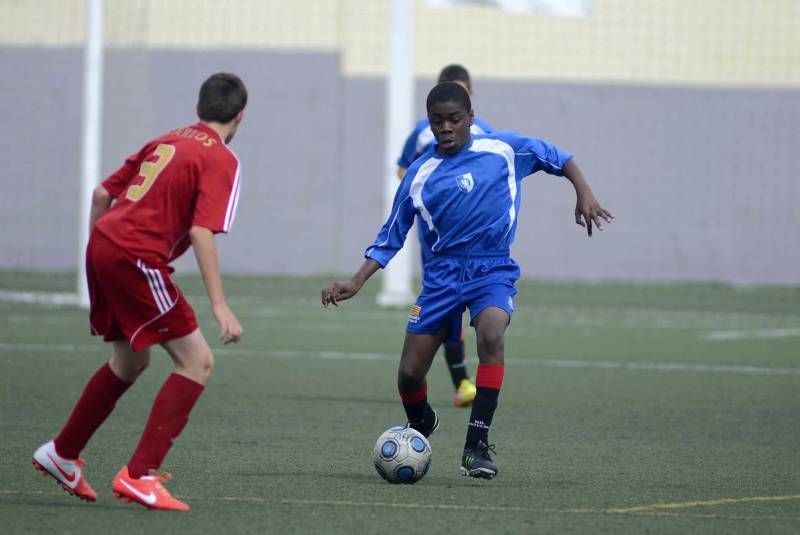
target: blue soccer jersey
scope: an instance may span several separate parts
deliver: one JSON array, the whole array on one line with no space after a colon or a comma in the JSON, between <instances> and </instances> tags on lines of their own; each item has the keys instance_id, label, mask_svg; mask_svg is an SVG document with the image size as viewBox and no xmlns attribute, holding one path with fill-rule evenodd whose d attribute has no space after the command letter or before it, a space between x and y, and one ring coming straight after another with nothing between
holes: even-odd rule
<instances>
[{"instance_id":1,"label":"blue soccer jersey","mask_svg":"<svg viewBox=\"0 0 800 535\"><path fill-rule=\"evenodd\" d=\"M470 141L456 155L442 156L436 153L436 144L432 145L410 166L395 195L391 213L372 244L364 254L384 267L402 246L416 216L420 217L422 238L434 255L461 256L479 255L506 256L514 239L520 202L520 185L523 178L540 170L553 175L563 176L563 167L572 155L547 142L512 132L498 132L484 135L472 135Z\"/></svg>"},{"instance_id":2,"label":"blue soccer jersey","mask_svg":"<svg viewBox=\"0 0 800 535\"><path fill-rule=\"evenodd\" d=\"M435 139L430 126L429 120L425 118L417 122L414 129L406 140L400 156L397 161L397 165L407 170L415 160L429 147L435 143ZM474 122L470 129L471 133L475 135L490 133L494 131L491 125L482 119L475 117Z\"/></svg>"}]
</instances>

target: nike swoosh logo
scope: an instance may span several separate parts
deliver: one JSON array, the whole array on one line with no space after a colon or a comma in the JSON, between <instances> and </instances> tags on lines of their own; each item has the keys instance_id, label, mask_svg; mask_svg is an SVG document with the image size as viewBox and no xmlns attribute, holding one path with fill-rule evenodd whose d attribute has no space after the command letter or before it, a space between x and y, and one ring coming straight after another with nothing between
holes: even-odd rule
<instances>
[{"instance_id":1,"label":"nike swoosh logo","mask_svg":"<svg viewBox=\"0 0 800 535\"><path fill-rule=\"evenodd\" d=\"M151 505L156 502L156 497L153 491L151 491L147 494L142 493L133 487L124 480L121 479L120 482L136 496L147 504Z\"/></svg>"},{"instance_id":2,"label":"nike swoosh logo","mask_svg":"<svg viewBox=\"0 0 800 535\"><path fill-rule=\"evenodd\" d=\"M76 478L77 470L70 474L65 471L48 452L46 455L66 480L67 482L72 483L74 482Z\"/></svg>"}]
</instances>

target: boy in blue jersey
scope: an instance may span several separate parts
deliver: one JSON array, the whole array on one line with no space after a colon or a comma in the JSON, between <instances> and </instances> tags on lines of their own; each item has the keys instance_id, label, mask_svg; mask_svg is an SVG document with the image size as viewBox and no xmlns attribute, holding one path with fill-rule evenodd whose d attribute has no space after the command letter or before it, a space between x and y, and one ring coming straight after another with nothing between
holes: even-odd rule
<instances>
[{"instance_id":1,"label":"boy in blue jersey","mask_svg":"<svg viewBox=\"0 0 800 535\"><path fill-rule=\"evenodd\" d=\"M437 142L412 164L397 191L391 212L373 244L365 252L366 261L350 280L332 283L321 292L322 305L326 306L353 297L372 274L386 265L401 247L416 215L423 220L424 238L433 255L425 269L422 291L411 310L398 371L398 390L411 427L428 436L438 428L438 414L428 405L426 376L436 352L446 333L446 321L454 311L460 312L468 308L476 333L479 364L476 376L477 394L472 406L461 463L463 475L491 479L499 470L491 457L488 435L504 377L504 334L514 310L515 284L520 275L519 267L508 255L515 234L520 203L519 189L523 178L540 170L569 179L576 191L575 222L586 228L590 237L594 226L601 230L603 221L610 222L614 217L599 204L571 155L547 142L510 132L476 135L470 133L473 115L468 92L455 82L437 84L429 93L426 104L432 130Z\"/></svg>"},{"instance_id":2,"label":"boy in blue jersey","mask_svg":"<svg viewBox=\"0 0 800 535\"><path fill-rule=\"evenodd\" d=\"M454 388L453 402L456 407L470 407L477 393L475 385L470 379L466 365L461 311L450 316L445 339L443 343L445 358ZM426 117L417 122L414 129L405 142L400 156L397 161L397 177L402 180L408 168L428 147L434 144L435 140L428 118ZM456 82L466 89L471 97L473 93L469 72L462 65L452 64L441 69L437 83L448 82ZM421 262L423 273L426 265L432 254L423 237L422 223L418 221L417 225L420 245ZM474 121L470 128L472 134L492 133L493 129L490 124L475 116Z\"/></svg>"}]
</instances>

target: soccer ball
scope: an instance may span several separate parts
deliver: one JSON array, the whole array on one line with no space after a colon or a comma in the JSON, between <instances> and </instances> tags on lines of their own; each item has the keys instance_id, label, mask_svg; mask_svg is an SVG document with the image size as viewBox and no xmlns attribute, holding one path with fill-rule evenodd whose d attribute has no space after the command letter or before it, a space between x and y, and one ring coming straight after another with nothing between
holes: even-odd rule
<instances>
[{"instance_id":1,"label":"soccer ball","mask_svg":"<svg viewBox=\"0 0 800 535\"><path fill-rule=\"evenodd\" d=\"M386 430L378 439L373 450L373 461L375 469L382 478L391 483L413 484L422 478L427 472L431 463L431 448L429 442L421 433L407 426L396 426Z\"/></svg>"}]
</instances>

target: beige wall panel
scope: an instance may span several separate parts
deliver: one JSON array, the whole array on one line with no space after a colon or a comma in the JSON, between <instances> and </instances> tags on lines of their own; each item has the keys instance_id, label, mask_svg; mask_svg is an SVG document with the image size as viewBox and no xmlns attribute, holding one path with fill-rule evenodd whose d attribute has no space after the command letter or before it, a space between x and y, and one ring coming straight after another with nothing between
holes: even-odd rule
<instances>
[{"instance_id":1,"label":"beige wall panel","mask_svg":"<svg viewBox=\"0 0 800 535\"><path fill-rule=\"evenodd\" d=\"M79 45L83 42L84 24L84 0L0 0L0 45L41 46L53 46L58 47Z\"/></svg>"},{"instance_id":2,"label":"beige wall panel","mask_svg":"<svg viewBox=\"0 0 800 535\"><path fill-rule=\"evenodd\" d=\"M138 46L176 48L281 48L331 50L339 47L338 28L339 0L309 0L303 1L265 0L105 0L105 43L111 47ZM84 0L0 0L0 44L44 46L74 46L82 44L84 36Z\"/></svg>"},{"instance_id":3,"label":"beige wall panel","mask_svg":"<svg viewBox=\"0 0 800 535\"><path fill-rule=\"evenodd\" d=\"M337 22L338 18L338 0L315 0L299 1L277 0L240 0L230 1L206 0L107 0L108 10L108 28L109 44L116 46L139 44L156 47L183 48L279 48L331 50L338 48Z\"/></svg>"},{"instance_id":4,"label":"beige wall panel","mask_svg":"<svg viewBox=\"0 0 800 535\"><path fill-rule=\"evenodd\" d=\"M472 68L476 75L495 78L608 81L669 84L800 86L800 2L793 0L754 1L750 0L669 0L644 2L633 0L595 0L592 15L584 18L565 18L542 14L515 14L479 8L440 10L428 9L420 2L417 17L417 72L432 77L444 63L460 61Z\"/></svg>"},{"instance_id":5,"label":"beige wall panel","mask_svg":"<svg viewBox=\"0 0 800 535\"><path fill-rule=\"evenodd\" d=\"M590 17L566 18L543 14L515 14L484 8L430 9L424 0L416 0L416 74L432 78L444 63L462 62L478 77L689 85L793 87L800 86L800 0L596 0ZM106 42L111 47L219 48L340 50L343 74L350 76L385 76L388 54L389 0L311 0L290 2L285 0L106 0ZM0 0L0 44L47 46L77 46L83 41L83 0Z\"/></svg>"}]
</instances>

